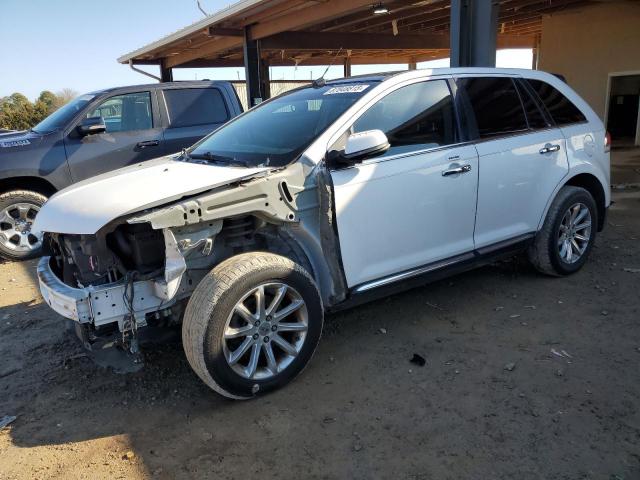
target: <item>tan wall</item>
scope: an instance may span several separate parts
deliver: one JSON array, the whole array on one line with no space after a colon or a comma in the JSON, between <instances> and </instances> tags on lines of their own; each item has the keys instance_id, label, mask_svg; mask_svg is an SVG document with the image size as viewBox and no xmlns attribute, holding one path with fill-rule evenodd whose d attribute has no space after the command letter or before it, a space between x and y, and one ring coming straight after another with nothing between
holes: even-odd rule
<instances>
[{"instance_id":1,"label":"tan wall","mask_svg":"<svg viewBox=\"0 0 640 480\"><path fill-rule=\"evenodd\" d=\"M565 75L568 83L593 107L600 117L604 117L607 92L608 73L627 71L640 71L640 2L620 1L582 7L577 9L558 13L544 17L538 69Z\"/></svg>"}]
</instances>

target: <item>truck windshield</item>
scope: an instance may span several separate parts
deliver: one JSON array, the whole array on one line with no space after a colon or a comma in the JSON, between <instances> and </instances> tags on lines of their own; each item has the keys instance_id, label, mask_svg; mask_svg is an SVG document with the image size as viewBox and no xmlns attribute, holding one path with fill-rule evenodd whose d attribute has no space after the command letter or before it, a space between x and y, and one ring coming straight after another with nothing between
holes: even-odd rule
<instances>
[{"instance_id":1,"label":"truck windshield","mask_svg":"<svg viewBox=\"0 0 640 480\"><path fill-rule=\"evenodd\" d=\"M47 133L65 127L69 121L89 103L95 98L95 95L88 94L80 96L61 107L31 129L37 133Z\"/></svg>"},{"instance_id":2,"label":"truck windshield","mask_svg":"<svg viewBox=\"0 0 640 480\"><path fill-rule=\"evenodd\" d=\"M214 132L195 145L188 153L192 158L207 161L235 164L248 167L261 166L282 167L292 162L330 125L358 99L372 88L373 81L367 83L331 84L316 88L310 87L284 94L258 106Z\"/></svg>"}]
</instances>

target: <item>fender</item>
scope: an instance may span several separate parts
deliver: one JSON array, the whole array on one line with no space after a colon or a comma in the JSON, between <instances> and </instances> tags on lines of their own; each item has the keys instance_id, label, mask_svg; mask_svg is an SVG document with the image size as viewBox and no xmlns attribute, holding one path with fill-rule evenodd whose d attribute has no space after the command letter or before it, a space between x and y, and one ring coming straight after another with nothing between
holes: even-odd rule
<instances>
[{"instance_id":1,"label":"fender","mask_svg":"<svg viewBox=\"0 0 640 480\"><path fill-rule=\"evenodd\" d=\"M597 179L601 185L605 194L604 208L608 208L610 204L610 188L607 183L605 174L600 168L596 168L596 164L582 162L576 165L571 165L568 173L558 184L547 201L547 202L540 218L537 229L539 231L542 227L552 202L556 197L560 189L571 182L572 179L582 174L587 174L591 175Z\"/></svg>"}]
</instances>

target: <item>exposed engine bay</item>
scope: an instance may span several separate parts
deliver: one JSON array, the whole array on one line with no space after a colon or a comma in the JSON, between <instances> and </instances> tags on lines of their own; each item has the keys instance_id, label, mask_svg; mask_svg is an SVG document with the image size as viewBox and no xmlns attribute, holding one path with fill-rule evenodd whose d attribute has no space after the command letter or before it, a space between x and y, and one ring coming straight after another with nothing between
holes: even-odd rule
<instances>
[{"instance_id":1,"label":"exposed engine bay","mask_svg":"<svg viewBox=\"0 0 640 480\"><path fill-rule=\"evenodd\" d=\"M133 224L124 223L103 230L96 235L47 234L46 243L50 258L49 263L52 273L72 289L86 289L90 290L91 320L84 323L84 343L90 343L99 336L120 331L125 344L133 341L138 328L149 325L177 323L184 308L184 302L201 279L221 260L249 249L267 249L279 244L279 250L286 251L289 247L279 238L277 229L250 215L178 228L154 230L149 223Z\"/></svg>"},{"instance_id":2,"label":"exposed engine bay","mask_svg":"<svg viewBox=\"0 0 640 480\"><path fill-rule=\"evenodd\" d=\"M323 171L310 178L305 163L297 163L282 170L222 186L166 204L140 210L113 219L92 233L46 233L44 240L46 254L38 268L42 295L49 305L60 314L75 321L76 332L86 347L106 338L111 338L132 353L138 352L138 329L148 326L168 326L180 323L187 301L204 276L223 260L248 251L268 251L290 258L316 277L326 306L338 303L345 298L346 292L341 266L333 260L337 255L324 253L337 251L337 237L332 233L331 188L326 185Z\"/></svg>"}]
</instances>

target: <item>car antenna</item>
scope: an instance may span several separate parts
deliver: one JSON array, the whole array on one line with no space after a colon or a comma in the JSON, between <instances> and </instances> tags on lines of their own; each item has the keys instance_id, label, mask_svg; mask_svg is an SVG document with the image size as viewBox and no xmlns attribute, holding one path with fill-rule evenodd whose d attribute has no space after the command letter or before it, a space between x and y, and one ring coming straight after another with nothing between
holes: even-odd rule
<instances>
[{"instance_id":1,"label":"car antenna","mask_svg":"<svg viewBox=\"0 0 640 480\"><path fill-rule=\"evenodd\" d=\"M334 57L321 76L321 77L313 81L312 84L313 88L320 88L324 86L325 86L326 82L324 78L327 73L329 69L335 62L335 61L342 51L343 49L341 46L340 48Z\"/></svg>"}]
</instances>

